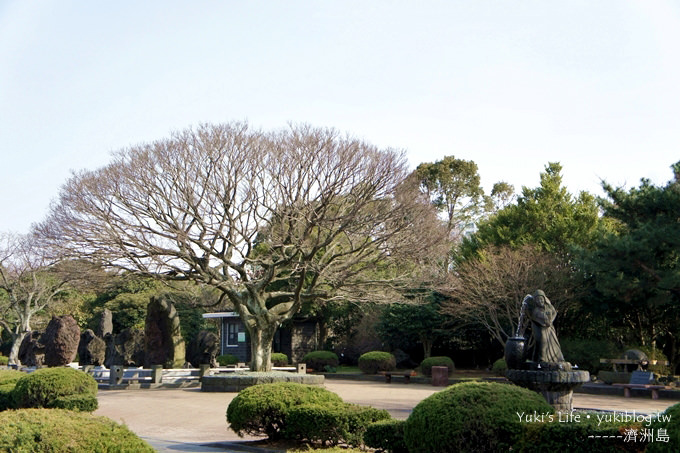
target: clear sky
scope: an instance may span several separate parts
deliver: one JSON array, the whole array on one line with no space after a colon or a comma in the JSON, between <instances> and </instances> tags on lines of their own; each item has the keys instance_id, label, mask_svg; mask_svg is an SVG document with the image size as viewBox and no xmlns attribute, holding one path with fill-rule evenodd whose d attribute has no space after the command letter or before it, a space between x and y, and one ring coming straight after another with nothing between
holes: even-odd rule
<instances>
[{"instance_id":1,"label":"clear sky","mask_svg":"<svg viewBox=\"0 0 680 453\"><path fill-rule=\"evenodd\" d=\"M406 149L411 167L451 155L476 162L486 190L500 179L516 186L537 187L540 173L549 161L562 163L564 180L572 194L584 190L600 195L601 178L615 185L637 186L643 176L661 185L673 177L669 167L680 158L680 2L647 0L553 1L422 1L294 1L117 1L113 2L0 0L0 231L28 232L31 223L40 221L72 170L93 169L108 163L111 151L168 136L170 132L205 122L248 121L252 126L268 129L285 127L290 122L334 127L383 147Z\"/></svg>"}]
</instances>

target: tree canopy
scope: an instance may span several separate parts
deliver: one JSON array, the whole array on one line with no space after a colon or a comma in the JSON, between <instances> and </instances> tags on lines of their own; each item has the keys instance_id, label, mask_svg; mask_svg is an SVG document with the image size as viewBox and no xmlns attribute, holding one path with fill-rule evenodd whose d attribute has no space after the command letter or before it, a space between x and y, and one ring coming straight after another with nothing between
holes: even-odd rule
<instances>
[{"instance_id":1,"label":"tree canopy","mask_svg":"<svg viewBox=\"0 0 680 453\"><path fill-rule=\"evenodd\" d=\"M601 236L591 251L587 251L582 264L584 272L594 285L595 291L588 304L589 309L610 317L615 325L625 326L633 331L636 342L642 345L662 340L670 344L668 349L677 365L679 356L678 345L680 313L680 187L680 161L672 166L676 178L664 186L655 186L648 180L642 179L640 186L631 189L615 188L608 184L603 185L608 197L602 201L605 217L615 220L615 230Z\"/></svg>"},{"instance_id":2,"label":"tree canopy","mask_svg":"<svg viewBox=\"0 0 680 453\"><path fill-rule=\"evenodd\" d=\"M397 283L403 268L389 264L409 258L421 260L441 238L435 213L405 181L407 175L404 155L391 149L382 150L354 138L341 136L337 131L303 125L268 133L251 129L244 123L205 125L173 134L171 138L120 150L109 165L97 170L76 172L63 187L58 201L52 206L50 216L35 229L51 248L67 256L76 256L135 273L177 280L193 280L215 287L234 305L250 334L254 370L268 369L272 338L277 327L298 312L303 300L378 297L379 283ZM376 265L384 271L377 275Z\"/></svg>"},{"instance_id":3,"label":"tree canopy","mask_svg":"<svg viewBox=\"0 0 680 453\"><path fill-rule=\"evenodd\" d=\"M540 176L540 186L536 188L523 187L522 192L515 204L508 205L487 220L480 223L476 232L465 239L462 248L462 258L473 256L478 251L489 245L519 247L526 244L531 244L547 252L566 254L573 245L586 246L595 239L599 226L599 210L595 197L586 192L582 192L576 197L572 196L562 184L561 167L560 163L549 163Z\"/></svg>"}]
</instances>

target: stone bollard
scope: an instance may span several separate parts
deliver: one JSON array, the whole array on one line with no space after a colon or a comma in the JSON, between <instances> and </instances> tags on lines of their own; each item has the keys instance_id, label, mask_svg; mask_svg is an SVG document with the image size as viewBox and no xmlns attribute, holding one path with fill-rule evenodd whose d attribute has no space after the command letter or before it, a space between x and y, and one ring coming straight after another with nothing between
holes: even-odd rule
<instances>
[{"instance_id":1,"label":"stone bollard","mask_svg":"<svg viewBox=\"0 0 680 453\"><path fill-rule=\"evenodd\" d=\"M306 363L298 363L296 366L298 375L299 374L306 374Z\"/></svg>"},{"instance_id":2,"label":"stone bollard","mask_svg":"<svg viewBox=\"0 0 680 453\"><path fill-rule=\"evenodd\" d=\"M432 386L448 386L448 367L444 366L432 366Z\"/></svg>"},{"instance_id":3,"label":"stone bollard","mask_svg":"<svg viewBox=\"0 0 680 453\"><path fill-rule=\"evenodd\" d=\"M209 364L200 364L199 367L199 382L202 382L204 376L209 375L210 369L211 368Z\"/></svg>"},{"instance_id":4,"label":"stone bollard","mask_svg":"<svg viewBox=\"0 0 680 453\"><path fill-rule=\"evenodd\" d=\"M110 385L121 385L123 380L123 376L124 370L123 366L119 365L113 365L110 369L110 379L109 381Z\"/></svg>"},{"instance_id":5,"label":"stone bollard","mask_svg":"<svg viewBox=\"0 0 680 453\"><path fill-rule=\"evenodd\" d=\"M151 382L154 383L162 383L162 372L163 368L162 365L152 365L151 368L151 378L152 378Z\"/></svg>"}]
</instances>

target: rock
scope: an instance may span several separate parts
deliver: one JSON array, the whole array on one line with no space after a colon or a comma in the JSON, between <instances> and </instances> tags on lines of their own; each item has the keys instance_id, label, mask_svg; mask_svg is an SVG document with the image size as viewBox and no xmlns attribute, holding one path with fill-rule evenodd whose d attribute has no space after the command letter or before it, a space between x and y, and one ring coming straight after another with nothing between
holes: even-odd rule
<instances>
[{"instance_id":1,"label":"rock","mask_svg":"<svg viewBox=\"0 0 680 453\"><path fill-rule=\"evenodd\" d=\"M152 297L147 307L147 314L145 326L145 348L146 352L145 367L150 367L154 365L162 365L167 368L180 368L184 365L186 352L184 340L181 335L179 317L172 303L160 297Z\"/></svg>"},{"instance_id":2,"label":"rock","mask_svg":"<svg viewBox=\"0 0 680 453\"><path fill-rule=\"evenodd\" d=\"M95 335L94 331L88 329L81 334L78 348L79 364L82 365L89 365L100 366L104 364L106 353L106 342L102 339Z\"/></svg>"},{"instance_id":3,"label":"rock","mask_svg":"<svg viewBox=\"0 0 680 453\"><path fill-rule=\"evenodd\" d=\"M45 364L50 367L65 366L74 360L76 356L80 339L80 329L75 319L70 315L53 316L46 328L42 341L45 346Z\"/></svg>"},{"instance_id":4,"label":"rock","mask_svg":"<svg viewBox=\"0 0 680 453\"><path fill-rule=\"evenodd\" d=\"M216 367L218 366L216 358L219 354L219 346L220 348L219 338L215 333L207 331L200 331L195 338L190 344L188 350L188 361L192 363L196 368L202 364L208 364L212 367Z\"/></svg>"},{"instance_id":5,"label":"rock","mask_svg":"<svg viewBox=\"0 0 680 453\"><path fill-rule=\"evenodd\" d=\"M106 353L105 366L109 368L114 365L131 366L140 366L144 365L145 359L145 335L143 330L130 328L124 330L115 336L110 334L105 337L106 345Z\"/></svg>"},{"instance_id":6,"label":"rock","mask_svg":"<svg viewBox=\"0 0 680 453\"><path fill-rule=\"evenodd\" d=\"M96 335L101 338L105 338L107 334L113 334L113 324L112 313L109 309L105 308L102 313L99 322L97 329Z\"/></svg>"},{"instance_id":7,"label":"rock","mask_svg":"<svg viewBox=\"0 0 680 453\"><path fill-rule=\"evenodd\" d=\"M42 333L38 331L32 331L25 334L19 349L18 358L21 364L28 367L40 367L44 365L44 361L45 347L41 340Z\"/></svg>"}]
</instances>

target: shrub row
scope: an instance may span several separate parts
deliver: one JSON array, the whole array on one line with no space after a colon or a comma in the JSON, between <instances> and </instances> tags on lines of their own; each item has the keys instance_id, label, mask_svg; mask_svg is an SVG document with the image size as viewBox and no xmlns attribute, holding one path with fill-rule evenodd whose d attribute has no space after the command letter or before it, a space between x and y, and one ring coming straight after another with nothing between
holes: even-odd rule
<instances>
[{"instance_id":1,"label":"shrub row","mask_svg":"<svg viewBox=\"0 0 680 453\"><path fill-rule=\"evenodd\" d=\"M16 408L57 408L81 411L95 411L98 406L97 397L97 384L93 377L87 374L69 367L39 369L29 374L17 371L0 371L0 410Z\"/></svg>"},{"instance_id":2,"label":"shrub row","mask_svg":"<svg viewBox=\"0 0 680 453\"><path fill-rule=\"evenodd\" d=\"M667 453L680 451L680 403L672 406L649 426L639 421L624 421L608 422L598 419L597 414L578 413L580 419L568 421L556 415L551 407L537 393L509 384L471 382L457 384L427 398L417 405L406 421L388 420L369 425L364 435L365 444L373 448L394 453L439 451L480 452L511 451L528 452L584 451L599 453L612 452L630 452ZM661 429L665 429L669 437L669 442L642 440L643 429L647 429L656 437ZM529 416L523 420L518 416L523 412ZM539 417L539 421L530 420L535 415ZM627 433L638 435L627 439Z\"/></svg>"}]
</instances>

